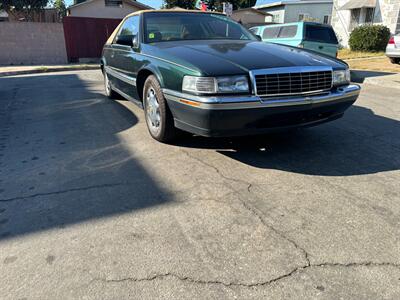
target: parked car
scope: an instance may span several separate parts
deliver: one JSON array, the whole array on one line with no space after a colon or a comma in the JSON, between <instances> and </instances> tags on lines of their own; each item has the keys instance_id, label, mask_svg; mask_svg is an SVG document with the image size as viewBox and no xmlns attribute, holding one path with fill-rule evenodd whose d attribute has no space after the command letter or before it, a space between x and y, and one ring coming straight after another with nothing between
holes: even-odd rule
<instances>
[{"instance_id":1,"label":"parked car","mask_svg":"<svg viewBox=\"0 0 400 300\"><path fill-rule=\"evenodd\" d=\"M393 64L400 64L400 34L396 35L391 37L386 48L386 56L388 56L390 60Z\"/></svg>"},{"instance_id":2,"label":"parked car","mask_svg":"<svg viewBox=\"0 0 400 300\"><path fill-rule=\"evenodd\" d=\"M126 17L116 29L105 44L100 64L104 75L105 90L108 97L113 97L116 92L144 108L145 119L151 136L160 142L169 142L181 130L204 136L232 136L263 133L276 130L315 125L340 118L348 107L357 99L360 89L358 85L350 84L350 73L347 65L342 61L292 47L260 42L252 33L225 15L217 13L168 10L136 12Z\"/></svg>"},{"instance_id":3,"label":"parked car","mask_svg":"<svg viewBox=\"0 0 400 300\"><path fill-rule=\"evenodd\" d=\"M337 57L339 44L333 28L329 25L310 22L297 22L295 23L277 24L260 26L249 28L253 33L261 37L262 41L287 45L312 50L330 56Z\"/></svg>"}]
</instances>

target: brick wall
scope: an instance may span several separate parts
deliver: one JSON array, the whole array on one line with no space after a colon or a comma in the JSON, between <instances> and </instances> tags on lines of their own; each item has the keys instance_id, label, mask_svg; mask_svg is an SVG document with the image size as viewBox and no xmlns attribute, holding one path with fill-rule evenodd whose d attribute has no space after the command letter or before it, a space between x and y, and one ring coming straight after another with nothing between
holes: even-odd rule
<instances>
[{"instance_id":1,"label":"brick wall","mask_svg":"<svg viewBox=\"0 0 400 300\"><path fill-rule=\"evenodd\" d=\"M49 23L27 22L0 22L0 65L39 64L62 64L67 63L67 59L63 27L62 23Z\"/></svg>"}]
</instances>

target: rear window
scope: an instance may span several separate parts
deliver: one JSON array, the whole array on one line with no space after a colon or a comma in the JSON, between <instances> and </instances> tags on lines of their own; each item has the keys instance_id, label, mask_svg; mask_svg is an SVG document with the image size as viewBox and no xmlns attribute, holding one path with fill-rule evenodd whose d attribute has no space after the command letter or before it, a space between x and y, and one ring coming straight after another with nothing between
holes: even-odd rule
<instances>
[{"instance_id":1,"label":"rear window","mask_svg":"<svg viewBox=\"0 0 400 300\"><path fill-rule=\"evenodd\" d=\"M306 24L306 29L305 40L308 41L322 42L325 43L338 44L338 41L336 36L332 28L327 26L307 25Z\"/></svg>"},{"instance_id":2,"label":"rear window","mask_svg":"<svg viewBox=\"0 0 400 300\"><path fill-rule=\"evenodd\" d=\"M288 26L287 26L266 27L263 32L263 39L288 38L291 38L296 36L297 32L297 25L290 25Z\"/></svg>"}]
</instances>

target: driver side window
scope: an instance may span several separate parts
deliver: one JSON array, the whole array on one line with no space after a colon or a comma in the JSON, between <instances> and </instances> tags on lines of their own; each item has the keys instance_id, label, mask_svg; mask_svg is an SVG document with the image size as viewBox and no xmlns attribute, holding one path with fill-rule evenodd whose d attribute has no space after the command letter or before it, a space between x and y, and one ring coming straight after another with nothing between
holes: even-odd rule
<instances>
[{"instance_id":1,"label":"driver side window","mask_svg":"<svg viewBox=\"0 0 400 300\"><path fill-rule=\"evenodd\" d=\"M119 32L118 32L117 36L133 36L131 37L138 35L139 31L140 22L139 21L139 16L134 16L130 17L125 21L121 27Z\"/></svg>"}]
</instances>

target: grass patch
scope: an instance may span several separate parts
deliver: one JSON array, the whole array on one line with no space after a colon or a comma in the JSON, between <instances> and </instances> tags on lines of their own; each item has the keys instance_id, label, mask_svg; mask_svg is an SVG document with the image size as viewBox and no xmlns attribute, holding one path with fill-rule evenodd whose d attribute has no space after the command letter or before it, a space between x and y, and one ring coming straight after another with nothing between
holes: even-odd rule
<instances>
[{"instance_id":1,"label":"grass patch","mask_svg":"<svg viewBox=\"0 0 400 300\"><path fill-rule=\"evenodd\" d=\"M349 61L347 62L349 65L350 69L357 70L369 70L374 71L389 72L400 73L400 65L391 63L388 58L385 57L381 58L376 57L378 58L367 59L363 60L363 59Z\"/></svg>"},{"instance_id":2,"label":"grass patch","mask_svg":"<svg viewBox=\"0 0 400 300\"><path fill-rule=\"evenodd\" d=\"M352 51L349 49L340 49L338 52L338 58L344 60L349 59L362 58L366 58L383 56L386 53L382 52L366 52L356 51Z\"/></svg>"}]
</instances>

